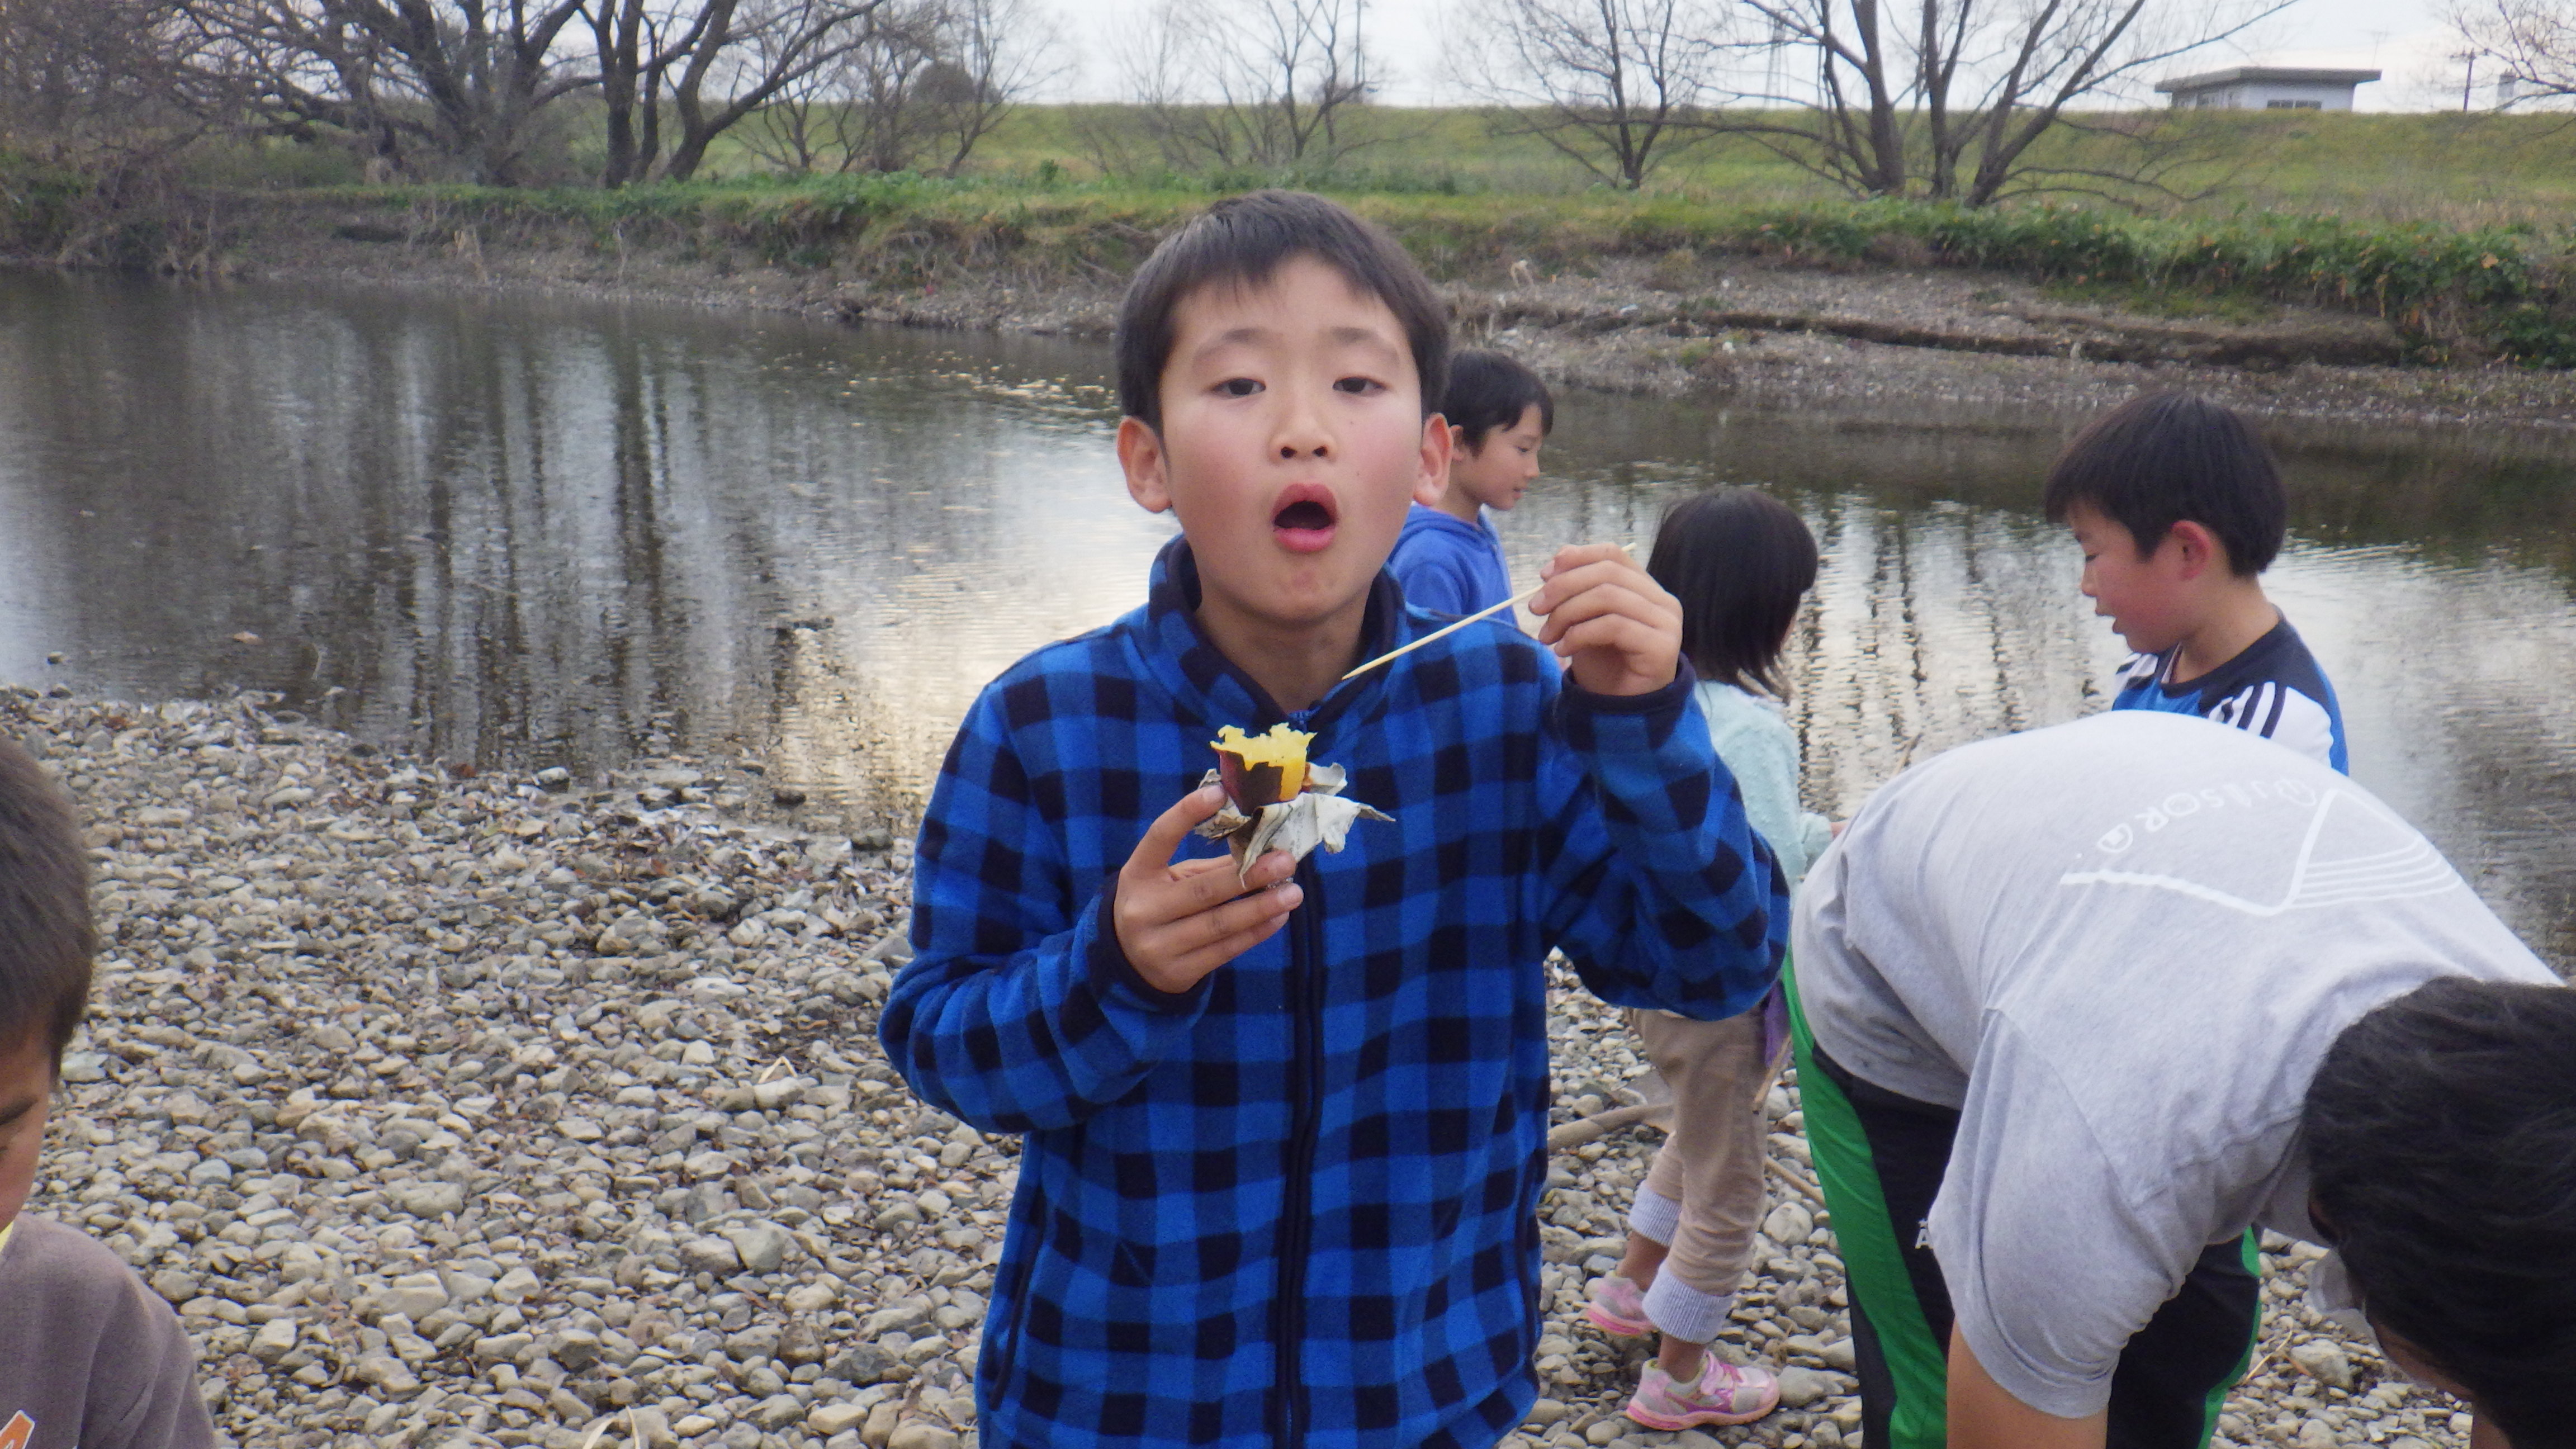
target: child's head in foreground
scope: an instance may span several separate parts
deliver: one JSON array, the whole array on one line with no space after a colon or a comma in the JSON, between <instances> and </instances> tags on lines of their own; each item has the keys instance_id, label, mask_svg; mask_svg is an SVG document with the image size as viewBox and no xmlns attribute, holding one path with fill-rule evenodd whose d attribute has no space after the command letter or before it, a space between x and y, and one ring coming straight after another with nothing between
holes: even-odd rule
<instances>
[{"instance_id":1,"label":"child's head in foreground","mask_svg":"<svg viewBox=\"0 0 2576 1449\"><path fill-rule=\"evenodd\" d=\"M2311 1166L2311 1215L2341 1253L2382 1341L2406 1368L2474 1401L2481 1423L2501 1429L2515 1449L2576 1447L2576 989L2442 977L2375 1009L2339 1035L2310 1084L2301 1127Z\"/></svg>"},{"instance_id":2,"label":"child's head in foreground","mask_svg":"<svg viewBox=\"0 0 2576 1449\"><path fill-rule=\"evenodd\" d=\"M2169 392L2139 396L2095 418L2068 445L2049 474L2043 499L2047 518L2071 527L2086 555L2085 589L2135 650L2158 653L2189 631L2197 597L2252 582L2276 558L2286 532L2286 499L2272 456L2242 418L2225 407L2188 393Z\"/></svg>"},{"instance_id":3,"label":"child's head in foreground","mask_svg":"<svg viewBox=\"0 0 2576 1449\"><path fill-rule=\"evenodd\" d=\"M1173 510L1194 547L1205 613L1211 608L1294 630L1361 607L1414 502L1435 503L1450 454L1448 434L1435 417L1450 362L1447 310L1419 268L1390 235L1323 197L1264 190L1222 201L1163 242L1133 278L1122 303L1115 347L1122 420L1118 446L1132 496L1149 511Z\"/></svg>"},{"instance_id":4,"label":"child's head in foreground","mask_svg":"<svg viewBox=\"0 0 2576 1449\"><path fill-rule=\"evenodd\" d=\"M1478 506L1506 512L1515 507L1539 472L1538 454L1553 425L1553 396L1532 369L1504 353L1488 350L1461 350L1451 359L1447 387L1439 410L1450 429L1452 446L1446 507L1468 518Z\"/></svg>"},{"instance_id":5,"label":"child's head in foreground","mask_svg":"<svg viewBox=\"0 0 2576 1449\"><path fill-rule=\"evenodd\" d=\"M15 742L0 738L0 1227L13 1220L30 1195L60 1061L86 1010L94 942L89 911L86 860L69 801L29 754Z\"/></svg>"},{"instance_id":6,"label":"child's head in foreground","mask_svg":"<svg viewBox=\"0 0 2576 1449\"><path fill-rule=\"evenodd\" d=\"M1801 601L1818 576L1819 554L1810 530L1792 509L1759 488L1735 487L1692 496L1670 506L1662 519L1648 563L1648 573L1680 602L1683 613L1682 652L1702 680L1762 691L1785 700L1789 690L1778 664Z\"/></svg>"}]
</instances>

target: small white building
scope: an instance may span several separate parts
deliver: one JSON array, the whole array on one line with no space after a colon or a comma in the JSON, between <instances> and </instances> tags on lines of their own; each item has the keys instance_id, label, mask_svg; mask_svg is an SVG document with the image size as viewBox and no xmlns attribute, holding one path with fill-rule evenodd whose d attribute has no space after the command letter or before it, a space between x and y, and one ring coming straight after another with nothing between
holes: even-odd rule
<instances>
[{"instance_id":1,"label":"small white building","mask_svg":"<svg viewBox=\"0 0 2576 1449\"><path fill-rule=\"evenodd\" d=\"M2181 109L2353 110L2356 85L2381 80L2380 70L2241 66L2159 82L2153 89L2171 95L2173 108Z\"/></svg>"}]
</instances>

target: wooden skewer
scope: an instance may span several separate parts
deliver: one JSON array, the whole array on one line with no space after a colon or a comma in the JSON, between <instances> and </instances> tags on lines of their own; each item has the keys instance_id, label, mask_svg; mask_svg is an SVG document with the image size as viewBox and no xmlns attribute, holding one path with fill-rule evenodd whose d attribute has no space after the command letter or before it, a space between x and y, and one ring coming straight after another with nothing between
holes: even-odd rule
<instances>
[{"instance_id":1,"label":"wooden skewer","mask_svg":"<svg viewBox=\"0 0 2576 1449\"><path fill-rule=\"evenodd\" d=\"M1529 601L1546 586L1543 582L1524 593L1469 615L1356 667L1340 678L1346 681L1476 622Z\"/></svg>"}]
</instances>

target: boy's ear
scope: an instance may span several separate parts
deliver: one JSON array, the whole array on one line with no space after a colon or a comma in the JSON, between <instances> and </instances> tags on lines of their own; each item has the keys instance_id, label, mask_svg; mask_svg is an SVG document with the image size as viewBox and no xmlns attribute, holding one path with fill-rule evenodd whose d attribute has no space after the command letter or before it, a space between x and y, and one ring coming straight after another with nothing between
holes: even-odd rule
<instances>
[{"instance_id":1,"label":"boy's ear","mask_svg":"<svg viewBox=\"0 0 2576 1449\"><path fill-rule=\"evenodd\" d=\"M1168 460L1158 433L1140 418L1131 415L1122 418L1116 437L1116 447L1131 497L1149 513L1162 513L1171 509L1173 501L1169 483Z\"/></svg>"},{"instance_id":2,"label":"boy's ear","mask_svg":"<svg viewBox=\"0 0 2576 1449\"><path fill-rule=\"evenodd\" d=\"M2189 520L2181 520L2174 524L2167 537L2167 546L2178 549L2177 576L2186 581L2199 578L2214 566L2222 571L2228 568L2228 557L2225 547L2205 525Z\"/></svg>"},{"instance_id":3,"label":"boy's ear","mask_svg":"<svg viewBox=\"0 0 2576 1449\"><path fill-rule=\"evenodd\" d=\"M1450 467L1454 457L1456 432L1439 413L1427 416L1423 427L1420 468L1412 494L1414 500L1426 506L1437 506L1445 494L1448 484Z\"/></svg>"}]
</instances>

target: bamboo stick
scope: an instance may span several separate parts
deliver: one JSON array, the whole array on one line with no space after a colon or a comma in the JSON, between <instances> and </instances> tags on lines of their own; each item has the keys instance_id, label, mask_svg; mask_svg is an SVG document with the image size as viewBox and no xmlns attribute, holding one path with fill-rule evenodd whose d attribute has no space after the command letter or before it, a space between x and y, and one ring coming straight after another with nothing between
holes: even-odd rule
<instances>
[{"instance_id":1,"label":"bamboo stick","mask_svg":"<svg viewBox=\"0 0 2576 1449\"><path fill-rule=\"evenodd\" d=\"M1529 601L1546 586L1544 582L1525 593L1469 615L1356 667L1340 678L1344 682L1476 622Z\"/></svg>"}]
</instances>

